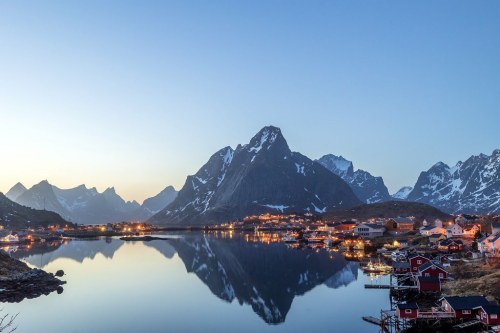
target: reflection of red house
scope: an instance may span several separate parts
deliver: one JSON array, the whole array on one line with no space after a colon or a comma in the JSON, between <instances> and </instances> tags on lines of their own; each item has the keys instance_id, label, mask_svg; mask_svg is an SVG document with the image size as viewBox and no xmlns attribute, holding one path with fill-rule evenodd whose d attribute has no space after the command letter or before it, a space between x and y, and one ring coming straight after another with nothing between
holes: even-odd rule
<instances>
[{"instance_id":1,"label":"reflection of red house","mask_svg":"<svg viewBox=\"0 0 500 333\"><path fill-rule=\"evenodd\" d=\"M429 293L440 292L441 290L441 283L439 277L431 276L430 277L418 276L417 283L417 285L419 292L424 293Z\"/></svg>"},{"instance_id":2,"label":"reflection of red house","mask_svg":"<svg viewBox=\"0 0 500 333\"><path fill-rule=\"evenodd\" d=\"M430 259L422 255L415 254L415 255L409 257L409 260L411 268L411 272L416 273L417 273L419 267L424 264L428 263L430 260Z\"/></svg>"},{"instance_id":3,"label":"reflection of red house","mask_svg":"<svg viewBox=\"0 0 500 333\"><path fill-rule=\"evenodd\" d=\"M475 318L474 309L481 306L486 306L486 307L490 305L486 298L482 296L451 296L447 297L440 298L441 306L445 312L453 313L454 317L457 319L468 319Z\"/></svg>"},{"instance_id":4,"label":"reflection of red house","mask_svg":"<svg viewBox=\"0 0 500 333\"><path fill-rule=\"evenodd\" d=\"M418 268L418 275L424 277L435 277L441 279L447 279L448 277L448 272L440 265L436 263L432 262L428 262Z\"/></svg>"},{"instance_id":5,"label":"reflection of red house","mask_svg":"<svg viewBox=\"0 0 500 333\"><path fill-rule=\"evenodd\" d=\"M396 316L401 319L416 319L418 315L418 305L415 303L408 303L410 304L402 303L398 303L396 307Z\"/></svg>"},{"instance_id":6,"label":"reflection of red house","mask_svg":"<svg viewBox=\"0 0 500 333\"><path fill-rule=\"evenodd\" d=\"M500 325L500 306L496 305L489 305L485 306L483 305L475 308L474 309L476 316L476 318L484 324L489 326Z\"/></svg>"}]
</instances>

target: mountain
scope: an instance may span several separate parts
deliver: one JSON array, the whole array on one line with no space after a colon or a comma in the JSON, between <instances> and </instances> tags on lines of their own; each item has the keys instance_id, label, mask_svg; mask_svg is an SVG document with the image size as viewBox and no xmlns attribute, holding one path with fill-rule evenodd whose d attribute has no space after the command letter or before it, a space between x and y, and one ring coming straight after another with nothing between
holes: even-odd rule
<instances>
[{"instance_id":1,"label":"mountain","mask_svg":"<svg viewBox=\"0 0 500 333\"><path fill-rule=\"evenodd\" d=\"M409 186L404 186L395 193L392 196L393 199L400 200L406 200L409 194L413 189L413 187Z\"/></svg>"},{"instance_id":2,"label":"mountain","mask_svg":"<svg viewBox=\"0 0 500 333\"><path fill-rule=\"evenodd\" d=\"M291 151L279 128L268 126L259 131L248 144L240 145L234 150L230 147L225 147L214 154L204 166L193 176L188 176L184 185L173 202L151 218L150 222L162 224L192 225L211 224L241 218L247 215L269 212L309 212L320 213L335 209L352 207L360 203L350 187L339 177L303 155Z\"/></svg>"},{"instance_id":3,"label":"mountain","mask_svg":"<svg viewBox=\"0 0 500 333\"><path fill-rule=\"evenodd\" d=\"M428 170L421 173L413 189L408 195L407 200L426 203L434 206L446 212L453 213L496 214L500 214L500 149L496 149L490 156L483 154L472 156L464 162L459 161L455 166L451 167L442 162L437 163Z\"/></svg>"},{"instance_id":4,"label":"mountain","mask_svg":"<svg viewBox=\"0 0 500 333\"><path fill-rule=\"evenodd\" d=\"M172 202L177 196L178 193L173 186L168 186L158 194L156 196L146 199L143 203L141 207L151 213L151 215L155 214L164 208Z\"/></svg>"},{"instance_id":5,"label":"mountain","mask_svg":"<svg viewBox=\"0 0 500 333\"><path fill-rule=\"evenodd\" d=\"M19 229L28 227L45 226L43 227L53 224L65 225L69 223L56 213L50 211L38 210L23 206L16 203L7 198L4 194L0 193L0 224L6 229Z\"/></svg>"},{"instance_id":6,"label":"mountain","mask_svg":"<svg viewBox=\"0 0 500 333\"><path fill-rule=\"evenodd\" d=\"M183 262L187 271L196 275L210 290L215 296L229 303L236 301L240 304L246 304L268 324L278 324L284 322L295 298L308 292L321 284L325 284L331 288L337 288L348 284L357 279L359 264L347 262L341 254L322 251L315 253L291 250L283 243L266 244L260 243L245 242L240 239L225 239L213 237L208 235L196 236L190 236L168 240L175 249L179 257ZM150 246L155 247L155 243L151 242Z\"/></svg>"},{"instance_id":7,"label":"mountain","mask_svg":"<svg viewBox=\"0 0 500 333\"><path fill-rule=\"evenodd\" d=\"M382 218L407 217L413 216L420 220L426 219L429 220L433 220L437 218L443 221L448 221L453 219L452 215L447 214L432 206L423 203L399 201L388 201L386 202L361 205L353 208L325 213L323 216L326 219L340 220L359 219Z\"/></svg>"},{"instance_id":8,"label":"mountain","mask_svg":"<svg viewBox=\"0 0 500 333\"><path fill-rule=\"evenodd\" d=\"M19 204L36 209L44 209L55 212L70 221L82 224L95 224L119 222L126 220L145 220L153 215L149 207L143 207L135 201L125 201L118 195L113 187L107 189L100 194L95 188L87 188L84 184L70 189L61 189L51 184L45 180L35 185L18 196L15 200ZM161 202L167 200L169 191L162 195L159 194L156 199L152 200L152 206L157 205L161 205ZM15 192L13 187L9 192Z\"/></svg>"},{"instance_id":9,"label":"mountain","mask_svg":"<svg viewBox=\"0 0 500 333\"><path fill-rule=\"evenodd\" d=\"M13 186L5 195L8 198L13 201L14 201L28 189L24 186L24 185L19 182Z\"/></svg>"},{"instance_id":10,"label":"mountain","mask_svg":"<svg viewBox=\"0 0 500 333\"><path fill-rule=\"evenodd\" d=\"M354 172L353 163L340 156L329 154L316 160L328 170L341 177L344 181L348 183L354 192L360 200L366 203L373 203L391 200L388 190L384 183L382 177L378 177L372 176L369 172L359 169Z\"/></svg>"}]
</instances>

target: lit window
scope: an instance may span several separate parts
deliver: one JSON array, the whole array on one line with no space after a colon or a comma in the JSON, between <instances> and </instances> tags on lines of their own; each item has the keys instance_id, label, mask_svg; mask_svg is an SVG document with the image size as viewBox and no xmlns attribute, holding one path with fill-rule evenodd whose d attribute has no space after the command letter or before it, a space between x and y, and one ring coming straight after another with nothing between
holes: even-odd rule
<instances>
[{"instance_id":1,"label":"lit window","mask_svg":"<svg viewBox=\"0 0 500 333\"><path fill-rule=\"evenodd\" d=\"M462 313L465 314L471 314L471 310L462 310Z\"/></svg>"},{"instance_id":2,"label":"lit window","mask_svg":"<svg viewBox=\"0 0 500 333\"><path fill-rule=\"evenodd\" d=\"M410 309L405 309L405 313L410 314L412 313L412 310Z\"/></svg>"}]
</instances>

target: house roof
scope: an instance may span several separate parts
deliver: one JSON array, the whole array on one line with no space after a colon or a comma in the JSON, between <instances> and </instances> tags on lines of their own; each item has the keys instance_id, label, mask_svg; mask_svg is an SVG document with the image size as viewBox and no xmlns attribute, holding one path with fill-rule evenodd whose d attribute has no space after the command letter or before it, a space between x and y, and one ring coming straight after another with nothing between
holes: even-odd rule
<instances>
[{"instance_id":1,"label":"house roof","mask_svg":"<svg viewBox=\"0 0 500 333\"><path fill-rule=\"evenodd\" d=\"M483 308L486 313L489 314L500 314L500 306L498 305L481 305L483 306L478 306L473 309L476 309Z\"/></svg>"},{"instance_id":2,"label":"house roof","mask_svg":"<svg viewBox=\"0 0 500 333\"><path fill-rule=\"evenodd\" d=\"M496 242L500 237L500 234L496 234L498 235L494 235L496 236L492 238L489 242L494 243L492 242Z\"/></svg>"},{"instance_id":3,"label":"house roof","mask_svg":"<svg viewBox=\"0 0 500 333\"><path fill-rule=\"evenodd\" d=\"M447 301L454 310L471 310L476 307L483 306L489 306L488 300L483 296L448 296L441 298Z\"/></svg>"},{"instance_id":4,"label":"house roof","mask_svg":"<svg viewBox=\"0 0 500 333\"><path fill-rule=\"evenodd\" d=\"M425 227L421 227L420 230L425 230L425 231L434 229L435 228L437 227L433 226L423 226Z\"/></svg>"},{"instance_id":5,"label":"house roof","mask_svg":"<svg viewBox=\"0 0 500 333\"><path fill-rule=\"evenodd\" d=\"M419 272L423 271L427 269L432 266L435 266L440 269L446 272L446 271L440 264L430 261L420 266L418 269Z\"/></svg>"},{"instance_id":6,"label":"house roof","mask_svg":"<svg viewBox=\"0 0 500 333\"><path fill-rule=\"evenodd\" d=\"M461 229L463 228L459 225L457 224L453 224L449 226L445 229L448 230L450 230L454 228L455 227L459 227Z\"/></svg>"},{"instance_id":7,"label":"house roof","mask_svg":"<svg viewBox=\"0 0 500 333\"><path fill-rule=\"evenodd\" d=\"M452 244L453 243L454 243L458 245L463 245L463 242L461 240L448 239L440 241L439 245L443 246L447 246Z\"/></svg>"},{"instance_id":8,"label":"house roof","mask_svg":"<svg viewBox=\"0 0 500 333\"><path fill-rule=\"evenodd\" d=\"M399 269L403 269L410 268L411 267L409 262L393 262L392 267L393 265L393 268Z\"/></svg>"},{"instance_id":9,"label":"house roof","mask_svg":"<svg viewBox=\"0 0 500 333\"><path fill-rule=\"evenodd\" d=\"M418 305L415 303L399 303L398 302L397 307L402 310L407 309L411 309L415 310L418 309Z\"/></svg>"},{"instance_id":10,"label":"house roof","mask_svg":"<svg viewBox=\"0 0 500 333\"><path fill-rule=\"evenodd\" d=\"M432 234L428 237L431 238L435 238L446 237L442 234L436 233L438 234Z\"/></svg>"},{"instance_id":11,"label":"house roof","mask_svg":"<svg viewBox=\"0 0 500 333\"><path fill-rule=\"evenodd\" d=\"M397 218L391 218L391 220L395 221L397 223L414 223L414 222L411 218L403 217L399 217Z\"/></svg>"},{"instance_id":12,"label":"house roof","mask_svg":"<svg viewBox=\"0 0 500 333\"><path fill-rule=\"evenodd\" d=\"M368 227L374 229L384 229L385 227L381 225L370 223L364 223L366 224L361 224L356 227Z\"/></svg>"},{"instance_id":13,"label":"house roof","mask_svg":"<svg viewBox=\"0 0 500 333\"><path fill-rule=\"evenodd\" d=\"M430 260L430 257L428 255L415 253L416 254L413 254L409 255L408 259L410 260L417 257L420 257Z\"/></svg>"}]
</instances>

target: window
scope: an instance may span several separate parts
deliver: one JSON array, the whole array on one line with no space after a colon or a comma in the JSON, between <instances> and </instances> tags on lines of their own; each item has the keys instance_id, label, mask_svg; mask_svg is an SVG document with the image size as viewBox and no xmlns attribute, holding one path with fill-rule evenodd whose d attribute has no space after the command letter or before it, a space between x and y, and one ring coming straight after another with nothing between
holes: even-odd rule
<instances>
[{"instance_id":1,"label":"window","mask_svg":"<svg viewBox=\"0 0 500 333\"><path fill-rule=\"evenodd\" d=\"M410 309L405 309L405 313L407 314L411 314L412 312L412 310Z\"/></svg>"},{"instance_id":2,"label":"window","mask_svg":"<svg viewBox=\"0 0 500 333\"><path fill-rule=\"evenodd\" d=\"M430 273L425 273L424 276L426 277L430 277Z\"/></svg>"},{"instance_id":3,"label":"window","mask_svg":"<svg viewBox=\"0 0 500 333\"><path fill-rule=\"evenodd\" d=\"M439 273L439 278L444 278L444 274L443 273Z\"/></svg>"},{"instance_id":4,"label":"window","mask_svg":"<svg viewBox=\"0 0 500 333\"><path fill-rule=\"evenodd\" d=\"M462 314L471 314L471 310L462 310Z\"/></svg>"},{"instance_id":5,"label":"window","mask_svg":"<svg viewBox=\"0 0 500 333\"><path fill-rule=\"evenodd\" d=\"M497 319L497 314L491 314L490 317L492 319Z\"/></svg>"},{"instance_id":6,"label":"window","mask_svg":"<svg viewBox=\"0 0 500 333\"><path fill-rule=\"evenodd\" d=\"M422 264L422 260L417 260L417 264Z\"/></svg>"}]
</instances>

